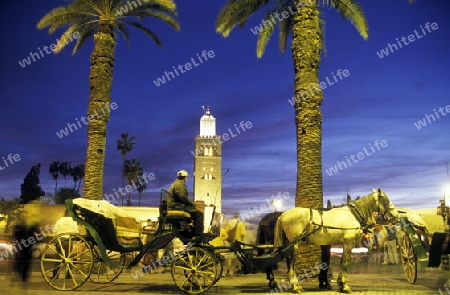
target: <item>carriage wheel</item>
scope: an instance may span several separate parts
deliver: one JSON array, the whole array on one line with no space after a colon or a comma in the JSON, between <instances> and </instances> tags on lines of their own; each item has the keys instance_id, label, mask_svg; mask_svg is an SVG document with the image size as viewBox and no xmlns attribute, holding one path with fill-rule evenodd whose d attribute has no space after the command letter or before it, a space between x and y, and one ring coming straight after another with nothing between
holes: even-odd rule
<instances>
[{"instance_id":1,"label":"carriage wheel","mask_svg":"<svg viewBox=\"0 0 450 295\"><path fill-rule=\"evenodd\" d=\"M125 265L126 259L125 253L123 253L107 250L106 253L108 256L118 267L112 268L103 260L101 253L98 246L94 246L93 252L94 254L94 263L93 268L89 277L90 281L97 283L108 283L113 281L120 275L123 270L123 266Z\"/></svg>"},{"instance_id":2,"label":"carriage wheel","mask_svg":"<svg viewBox=\"0 0 450 295\"><path fill-rule=\"evenodd\" d=\"M217 283L220 279L223 273L224 265L223 267L225 259L224 258L222 255L214 253L216 265L216 272L215 279L213 285Z\"/></svg>"},{"instance_id":3,"label":"carriage wheel","mask_svg":"<svg viewBox=\"0 0 450 295\"><path fill-rule=\"evenodd\" d=\"M173 280L178 287L183 291L190 294L200 294L211 288L217 281L221 277L217 275L218 270L216 260L216 255L201 248L194 247L190 250L177 255L176 259L172 262L171 271Z\"/></svg>"},{"instance_id":4,"label":"carriage wheel","mask_svg":"<svg viewBox=\"0 0 450 295\"><path fill-rule=\"evenodd\" d=\"M406 278L409 283L413 284L416 282L417 276L417 258L414 252L414 249L412 244L407 234L402 238L401 250L401 254L403 269Z\"/></svg>"},{"instance_id":5,"label":"carriage wheel","mask_svg":"<svg viewBox=\"0 0 450 295\"><path fill-rule=\"evenodd\" d=\"M73 290L81 286L88 278L93 266L93 253L91 245L85 238L78 234L74 233L66 233L55 236L45 247L41 256L41 272L44 279L51 287L57 290Z\"/></svg>"}]
</instances>

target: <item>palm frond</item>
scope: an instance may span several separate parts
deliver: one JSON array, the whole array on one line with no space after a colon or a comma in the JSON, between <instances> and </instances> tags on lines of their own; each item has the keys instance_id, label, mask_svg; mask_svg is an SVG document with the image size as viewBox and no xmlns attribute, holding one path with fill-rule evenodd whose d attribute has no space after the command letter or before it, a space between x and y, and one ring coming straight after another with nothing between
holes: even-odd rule
<instances>
[{"instance_id":1,"label":"palm frond","mask_svg":"<svg viewBox=\"0 0 450 295\"><path fill-rule=\"evenodd\" d=\"M58 53L70 43L71 42L69 41L74 39L74 33L78 33L76 24L72 26L70 26L63 34L58 41L55 48L53 52L56 53Z\"/></svg>"},{"instance_id":2,"label":"palm frond","mask_svg":"<svg viewBox=\"0 0 450 295\"><path fill-rule=\"evenodd\" d=\"M290 18L283 19L279 24L279 48L282 53L284 53L286 48L287 43L287 39L290 35L292 31L292 17L288 17Z\"/></svg>"},{"instance_id":3,"label":"palm frond","mask_svg":"<svg viewBox=\"0 0 450 295\"><path fill-rule=\"evenodd\" d=\"M365 17L361 7L355 0L330 0L332 5L341 15L343 17L348 20L353 24L360 34L364 39L368 39L368 25Z\"/></svg>"},{"instance_id":4,"label":"palm frond","mask_svg":"<svg viewBox=\"0 0 450 295\"><path fill-rule=\"evenodd\" d=\"M161 20L167 24L175 30L178 31L180 30L180 26L178 22L172 16L161 12L148 10L143 12L139 15L140 18L149 17L153 17Z\"/></svg>"},{"instance_id":5,"label":"palm frond","mask_svg":"<svg viewBox=\"0 0 450 295\"><path fill-rule=\"evenodd\" d=\"M154 41L158 46L162 46L162 42L161 41L154 32L140 23L136 22L126 21L126 23L137 28L141 30L154 40Z\"/></svg>"},{"instance_id":6,"label":"palm frond","mask_svg":"<svg viewBox=\"0 0 450 295\"><path fill-rule=\"evenodd\" d=\"M89 8L88 10L95 12L99 15L105 13L104 8L104 3L102 0L98 1L94 0L74 0L73 4L75 5L79 4L82 6L86 6ZM96 3L96 2L100 2L101 3Z\"/></svg>"},{"instance_id":7,"label":"palm frond","mask_svg":"<svg viewBox=\"0 0 450 295\"><path fill-rule=\"evenodd\" d=\"M261 58L264 53L266 47L273 33L275 26L277 22L277 18L275 16L276 11L272 10L273 11L268 12L265 17L263 22L264 24L261 31L260 31L258 35L257 46L256 54L258 58Z\"/></svg>"},{"instance_id":8,"label":"palm frond","mask_svg":"<svg viewBox=\"0 0 450 295\"><path fill-rule=\"evenodd\" d=\"M222 34L222 36L227 37L236 25L243 25L251 15L257 11L262 7L270 2L269 0L230 0L226 4L221 10L217 18L216 23L216 32Z\"/></svg>"},{"instance_id":9,"label":"palm frond","mask_svg":"<svg viewBox=\"0 0 450 295\"><path fill-rule=\"evenodd\" d=\"M90 24L78 27L77 32L78 32L80 36L77 40L72 52L72 55L75 55L81 47L89 38L93 36L97 29L97 23L93 23L91 24Z\"/></svg>"},{"instance_id":10,"label":"palm frond","mask_svg":"<svg viewBox=\"0 0 450 295\"><path fill-rule=\"evenodd\" d=\"M175 0L140 0L139 2L127 0L73 0L66 6L58 7L50 11L38 22L37 26L39 29L48 28L48 32L51 34L62 28L65 29L60 40L56 43L55 53L59 52L70 43L70 36L73 42L73 34L78 33L79 37L71 54L75 54L84 43L97 32L100 19L110 20L113 27L117 30L117 34L121 34L128 46L129 34L126 25L128 24L141 30L152 38L158 46L161 46L161 41L152 30L138 22L121 20L131 17L136 17L142 20L149 16L163 21L171 27L178 31L181 27L175 18L177 15ZM128 8L122 11L121 8Z\"/></svg>"},{"instance_id":11,"label":"palm frond","mask_svg":"<svg viewBox=\"0 0 450 295\"><path fill-rule=\"evenodd\" d=\"M129 32L124 22L120 21L116 21L115 26L117 30L122 36L128 47L129 47Z\"/></svg>"},{"instance_id":12,"label":"palm frond","mask_svg":"<svg viewBox=\"0 0 450 295\"><path fill-rule=\"evenodd\" d=\"M166 7L174 11L176 11L177 7L175 2L172 0L150 0L148 5L152 6L157 5L161 6ZM144 7L147 5L143 5Z\"/></svg>"},{"instance_id":13,"label":"palm frond","mask_svg":"<svg viewBox=\"0 0 450 295\"><path fill-rule=\"evenodd\" d=\"M133 6L128 4L134 2L127 1L124 3L120 3L120 5L115 5L111 8L113 12L117 15L128 16L134 16L137 12L141 11L150 10L159 10L169 12L177 16L176 8L177 9L176 3L172 0L149 0L151 1L140 0L143 2L145 1L146 3L140 5L134 1L135 7L130 7Z\"/></svg>"},{"instance_id":14,"label":"palm frond","mask_svg":"<svg viewBox=\"0 0 450 295\"><path fill-rule=\"evenodd\" d=\"M43 29L49 26L49 34L54 33L58 29L65 26L80 23L87 18L96 18L97 16L96 14L90 11L85 9L87 7L84 7L81 9L75 5L70 5L66 7L59 7L52 10L43 17L41 19L38 23L37 26L38 29Z\"/></svg>"},{"instance_id":15,"label":"palm frond","mask_svg":"<svg viewBox=\"0 0 450 295\"><path fill-rule=\"evenodd\" d=\"M122 15L122 17L126 17L130 16L131 17L135 16L143 18L148 11L158 12L165 13L173 17L177 17L178 15L177 11L165 6L157 5L153 5L151 8L147 7L139 7Z\"/></svg>"}]
</instances>

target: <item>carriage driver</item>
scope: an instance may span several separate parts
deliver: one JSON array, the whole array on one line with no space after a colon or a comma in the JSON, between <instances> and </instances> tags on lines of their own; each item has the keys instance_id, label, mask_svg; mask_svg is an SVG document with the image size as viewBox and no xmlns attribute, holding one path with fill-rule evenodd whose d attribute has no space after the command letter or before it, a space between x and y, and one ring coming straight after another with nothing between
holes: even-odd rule
<instances>
[{"instance_id":1,"label":"carriage driver","mask_svg":"<svg viewBox=\"0 0 450 295\"><path fill-rule=\"evenodd\" d=\"M170 187L168 191L168 203L172 208L177 207L184 211L189 213L192 217L194 222L195 232L194 236L199 236L203 234L204 227L203 224L203 213L196 209L195 205L188 197L188 191L185 183L188 176L188 172L184 170L177 171L177 177Z\"/></svg>"}]
</instances>

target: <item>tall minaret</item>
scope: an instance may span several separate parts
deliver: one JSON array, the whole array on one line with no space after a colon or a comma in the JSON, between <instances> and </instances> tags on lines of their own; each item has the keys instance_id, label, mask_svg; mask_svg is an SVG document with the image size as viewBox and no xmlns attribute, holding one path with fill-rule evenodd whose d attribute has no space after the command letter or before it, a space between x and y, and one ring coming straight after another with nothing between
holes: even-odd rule
<instances>
[{"instance_id":1,"label":"tall minaret","mask_svg":"<svg viewBox=\"0 0 450 295\"><path fill-rule=\"evenodd\" d=\"M204 113L200 120L200 134L196 136L195 140L194 155L194 201L204 201L206 207L214 205L216 206L216 212L221 213L221 181L222 183L221 166L222 156L221 149L221 137L216 134L216 120L211 114L209 106L203 107Z\"/></svg>"}]
</instances>

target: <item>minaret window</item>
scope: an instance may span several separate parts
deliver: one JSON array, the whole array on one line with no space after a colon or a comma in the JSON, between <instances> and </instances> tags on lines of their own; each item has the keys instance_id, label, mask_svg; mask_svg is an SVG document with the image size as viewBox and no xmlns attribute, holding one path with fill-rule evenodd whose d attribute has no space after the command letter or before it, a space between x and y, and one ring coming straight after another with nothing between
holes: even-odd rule
<instances>
[{"instance_id":1,"label":"minaret window","mask_svg":"<svg viewBox=\"0 0 450 295\"><path fill-rule=\"evenodd\" d=\"M205 173L202 178L202 179L207 180L217 179L210 173Z\"/></svg>"}]
</instances>

